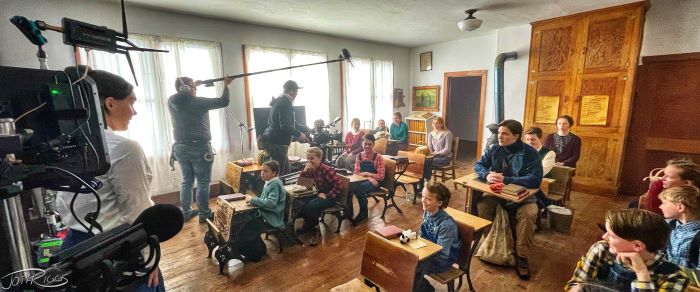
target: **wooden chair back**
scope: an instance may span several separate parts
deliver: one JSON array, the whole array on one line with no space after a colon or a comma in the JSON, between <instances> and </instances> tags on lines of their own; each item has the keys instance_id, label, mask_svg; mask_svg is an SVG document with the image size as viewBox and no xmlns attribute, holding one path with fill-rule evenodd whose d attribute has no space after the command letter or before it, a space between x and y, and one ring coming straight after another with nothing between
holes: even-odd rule
<instances>
[{"instance_id":1,"label":"wooden chair back","mask_svg":"<svg viewBox=\"0 0 700 292\"><path fill-rule=\"evenodd\" d=\"M283 222L285 222L285 224L289 223L294 218L291 218L291 210L293 198L292 194L289 192L285 191L286 194L285 207L283 215Z\"/></svg>"},{"instance_id":2,"label":"wooden chair back","mask_svg":"<svg viewBox=\"0 0 700 292\"><path fill-rule=\"evenodd\" d=\"M408 165L404 174L405 175L409 175L414 177L421 178L424 176L424 171L426 155L415 153L407 151L399 151L397 156L404 157L408 157L409 161L414 161L414 163Z\"/></svg>"},{"instance_id":3,"label":"wooden chair back","mask_svg":"<svg viewBox=\"0 0 700 292\"><path fill-rule=\"evenodd\" d=\"M469 254L471 251L471 247L474 240L474 235L475 231L473 227L467 224L458 221L454 221L457 223L458 231L461 243L460 254L457 262L460 268L464 268L468 266L468 261L470 258Z\"/></svg>"},{"instance_id":4,"label":"wooden chair back","mask_svg":"<svg viewBox=\"0 0 700 292\"><path fill-rule=\"evenodd\" d=\"M418 257L414 254L395 245L373 232L368 232L366 237L360 274L378 286L383 290L388 291L412 291L418 262Z\"/></svg>"},{"instance_id":5,"label":"wooden chair back","mask_svg":"<svg viewBox=\"0 0 700 292\"><path fill-rule=\"evenodd\" d=\"M231 161L227 163L226 179L229 185L233 188L233 192L237 194L240 190L241 184L241 178L243 171L243 167L240 166Z\"/></svg>"},{"instance_id":6,"label":"wooden chair back","mask_svg":"<svg viewBox=\"0 0 700 292\"><path fill-rule=\"evenodd\" d=\"M550 173L552 174L552 178L557 180L549 185L549 194L558 194L563 196L568 199L572 183L571 179L575 171L575 168L564 166L554 165Z\"/></svg>"},{"instance_id":7,"label":"wooden chair back","mask_svg":"<svg viewBox=\"0 0 700 292\"><path fill-rule=\"evenodd\" d=\"M460 138L456 136L454 136L452 140L451 151L452 157L451 162L449 166L454 166L456 163L459 150Z\"/></svg>"},{"instance_id":8,"label":"wooden chair back","mask_svg":"<svg viewBox=\"0 0 700 292\"><path fill-rule=\"evenodd\" d=\"M382 155L386 154L387 144L388 146L388 139L386 138L380 138L375 141L374 150L376 152Z\"/></svg>"},{"instance_id":9,"label":"wooden chair back","mask_svg":"<svg viewBox=\"0 0 700 292\"><path fill-rule=\"evenodd\" d=\"M386 158L383 158L384 163L385 167L385 174L384 178L382 182L380 182L379 186L385 188L388 192L393 192L394 188L394 179L396 171L396 164L397 164L394 160Z\"/></svg>"}]
</instances>

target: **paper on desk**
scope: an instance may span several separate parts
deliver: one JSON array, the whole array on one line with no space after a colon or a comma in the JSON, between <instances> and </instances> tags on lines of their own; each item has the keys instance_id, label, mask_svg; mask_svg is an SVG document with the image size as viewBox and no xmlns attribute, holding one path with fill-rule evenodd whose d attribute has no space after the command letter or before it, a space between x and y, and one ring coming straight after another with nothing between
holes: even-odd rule
<instances>
[{"instance_id":1,"label":"paper on desk","mask_svg":"<svg viewBox=\"0 0 700 292\"><path fill-rule=\"evenodd\" d=\"M412 240L408 242L408 245L415 249L419 249L424 247L428 245L419 240Z\"/></svg>"}]
</instances>

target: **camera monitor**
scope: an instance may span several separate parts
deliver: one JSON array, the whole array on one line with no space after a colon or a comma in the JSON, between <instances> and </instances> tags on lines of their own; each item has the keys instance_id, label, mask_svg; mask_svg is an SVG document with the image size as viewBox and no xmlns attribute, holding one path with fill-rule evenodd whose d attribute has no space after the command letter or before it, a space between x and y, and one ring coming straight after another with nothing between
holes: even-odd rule
<instances>
[{"instance_id":1,"label":"camera monitor","mask_svg":"<svg viewBox=\"0 0 700 292\"><path fill-rule=\"evenodd\" d=\"M0 155L14 154L17 165L53 166L65 169L83 178L90 178L106 173L110 165L104 135L104 120L96 86L88 76L76 83L80 76L75 72L56 71L0 66L0 119L14 118L16 132L15 141L21 139L21 147L0 147L6 149ZM56 172L36 174L22 179L24 188L45 187L49 188L66 185L74 181ZM9 183L0 177L0 186ZM7 144L8 140L0 139L0 144ZM14 137L6 135L2 138Z\"/></svg>"}]
</instances>

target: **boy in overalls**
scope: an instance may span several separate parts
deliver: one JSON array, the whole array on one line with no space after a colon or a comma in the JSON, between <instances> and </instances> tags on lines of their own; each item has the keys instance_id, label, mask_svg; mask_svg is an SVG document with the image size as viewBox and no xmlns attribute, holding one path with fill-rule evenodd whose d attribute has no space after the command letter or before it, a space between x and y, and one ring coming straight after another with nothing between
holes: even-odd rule
<instances>
[{"instance_id":1,"label":"boy in overalls","mask_svg":"<svg viewBox=\"0 0 700 292\"><path fill-rule=\"evenodd\" d=\"M354 174L369 178L368 180L363 182L356 188L355 192L360 208L358 215L353 219L353 223L356 225L367 219L368 215L367 206L367 197L370 192L379 187L379 182L383 180L385 175L383 157L376 152L374 150L375 137L371 134L366 134L363 139L363 152L359 153L355 159Z\"/></svg>"}]
</instances>

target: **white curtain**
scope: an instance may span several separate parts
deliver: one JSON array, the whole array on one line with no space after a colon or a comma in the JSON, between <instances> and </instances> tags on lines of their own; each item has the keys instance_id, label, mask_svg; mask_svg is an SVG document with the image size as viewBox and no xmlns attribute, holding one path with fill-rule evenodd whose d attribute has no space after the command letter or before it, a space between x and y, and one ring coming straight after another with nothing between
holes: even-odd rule
<instances>
[{"instance_id":1,"label":"white curtain","mask_svg":"<svg viewBox=\"0 0 700 292\"><path fill-rule=\"evenodd\" d=\"M223 75L220 43L130 34L130 40L140 47L155 48L169 50L169 53L132 53L132 59L139 85L134 89L138 100L135 106L137 114L131 121L129 130L119 134L139 142L143 148L153 172L153 179L151 190L154 195L177 191L181 182L181 173L177 165L175 171L170 170L169 159L173 142L172 125L167 103L168 97L176 93L174 83L177 76L187 76L196 80L215 78ZM229 138L226 129L224 109L209 112L212 137L212 145L217 153L212 170L212 184L224 176L229 154ZM90 51L91 67L117 74L136 85L126 60L123 56L94 51ZM219 97L223 88L221 83L217 83L215 87L198 87L198 96L209 97Z\"/></svg>"},{"instance_id":2,"label":"white curtain","mask_svg":"<svg viewBox=\"0 0 700 292\"><path fill-rule=\"evenodd\" d=\"M344 120L345 132L350 130L350 122L352 118L359 118L361 122L361 128L366 128L368 123L370 129L375 128L377 119L384 119L389 124L392 118L393 106L393 62L389 60L379 60L353 57L353 66L348 65L344 66L345 102L343 118Z\"/></svg>"},{"instance_id":3,"label":"white curtain","mask_svg":"<svg viewBox=\"0 0 700 292\"><path fill-rule=\"evenodd\" d=\"M251 108L269 107L271 99L280 95L283 90L282 85L286 80L295 80L301 88L293 105L305 107L307 126L312 127L315 119L323 119L327 124L329 120L329 92L328 69L326 64L310 66L255 75L248 77L248 91L252 101ZM278 48L269 48L253 46L245 46L246 56L247 72L252 73L267 70L327 61L326 55L321 53Z\"/></svg>"}]
</instances>

